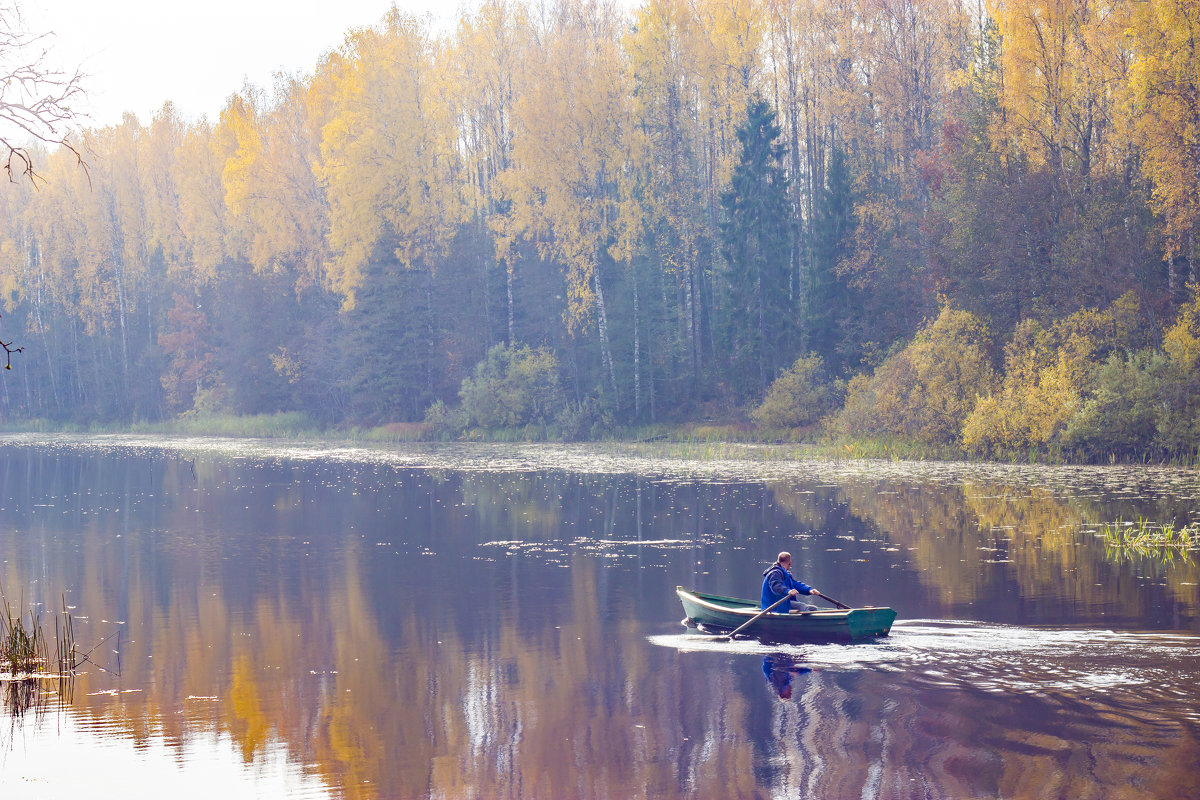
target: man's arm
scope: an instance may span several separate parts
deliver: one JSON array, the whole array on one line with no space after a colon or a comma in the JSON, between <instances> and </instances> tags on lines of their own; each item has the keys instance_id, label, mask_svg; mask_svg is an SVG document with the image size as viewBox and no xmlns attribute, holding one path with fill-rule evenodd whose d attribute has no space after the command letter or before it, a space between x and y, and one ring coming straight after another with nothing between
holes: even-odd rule
<instances>
[{"instance_id":1,"label":"man's arm","mask_svg":"<svg viewBox=\"0 0 1200 800\"><path fill-rule=\"evenodd\" d=\"M791 588L794 588L802 594L815 594L819 595L820 593L812 587L792 577L791 580Z\"/></svg>"}]
</instances>

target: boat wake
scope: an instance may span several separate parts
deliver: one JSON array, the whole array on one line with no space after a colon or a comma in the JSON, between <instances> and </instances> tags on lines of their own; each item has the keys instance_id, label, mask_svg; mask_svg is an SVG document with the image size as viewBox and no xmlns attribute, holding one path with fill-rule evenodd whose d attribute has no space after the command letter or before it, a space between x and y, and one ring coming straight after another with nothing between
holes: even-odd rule
<instances>
[{"instance_id":1,"label":"boat wake","mask_svg":"<svg viewBox=\"0 0 1200 800\"><path fill-rule=\"evenodd\" d=\"M695 632L647 637L652 644L688 653L699 652L768 656L780 655L814 670L842 671L859 670L904 674L905 678L931 684L1001 693L1101 695L1112 701L1136 697L1138 706L1170 707L1195 723L1200 720L1200 637L1181 634L1133 633L1104 630L1044 629L964 621L906 620L895 623L889 637L862 644L817 644L771 645L749 639L720 642L711 636Z\"/></svg>"}]
</instances>

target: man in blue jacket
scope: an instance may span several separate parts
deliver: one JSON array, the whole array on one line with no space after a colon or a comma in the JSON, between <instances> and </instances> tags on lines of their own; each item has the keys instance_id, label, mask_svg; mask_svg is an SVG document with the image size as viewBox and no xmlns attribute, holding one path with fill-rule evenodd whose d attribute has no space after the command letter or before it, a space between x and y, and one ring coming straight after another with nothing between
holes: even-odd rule
<instances>
[{"instance_id":1,"label":"man in blue jacket","mask_svg":"<svg viewBox=\"0 0 1200 800\"><path fill-rule=\"evenodd\" d=\"M795 599L799 594L822 596L819 591L795 579L789 572L792 561L791 554L785 551L780 553L776 562L763 573L763 578L760 608L765 609L789 594L793 599L791 602L776 609L777 613L787 611L790 605L790 610L798 612L809 611L816 611L817 607L803 603Z\"/></svg>"}]
</instances>

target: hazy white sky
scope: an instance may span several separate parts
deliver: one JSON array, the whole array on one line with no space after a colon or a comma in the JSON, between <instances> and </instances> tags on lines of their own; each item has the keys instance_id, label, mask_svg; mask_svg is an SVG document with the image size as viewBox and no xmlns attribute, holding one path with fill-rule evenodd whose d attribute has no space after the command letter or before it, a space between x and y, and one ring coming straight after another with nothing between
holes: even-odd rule
<instances>
[{"instance_id":1,"label":"hazy white sky","mask_svg":"<svg viewBox=\"0 0 1200 800\"><path fill-rule=\"evenodd\" d=\"M26 27L30 32L54 31L50 63L71 71L78 66L88 76L86 110L92 117L91 128L118 123L126 110L134 113L146 124L165 101L171 100L187 118L216 117L229 95L239 90L246 80L269 89L274 72L310 72L322 54L341 44L348 29L377 24L393 3L389 0L91 0L19 0ZM457 0L397 0L396 5L403 11L446 21L457 18L461 3Z\"/></svg>"}]
</instances>

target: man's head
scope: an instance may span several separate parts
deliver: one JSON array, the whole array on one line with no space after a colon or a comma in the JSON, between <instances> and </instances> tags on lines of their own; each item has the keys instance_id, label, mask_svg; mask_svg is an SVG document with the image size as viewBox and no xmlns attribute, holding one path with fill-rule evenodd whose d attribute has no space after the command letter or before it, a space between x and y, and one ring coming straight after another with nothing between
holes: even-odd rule
<instances>
[{"instance_id":1,"label":"man's head","mask_svg":"<svg viewBox=\"0 0 1200 800\"><path fill-rule=\"evenodd\" d=\"M791 554L788 552L784 551L779 553L777 560L780 565L786 569L790 567L792 559Z\"/></svg>"}]
</instances>

